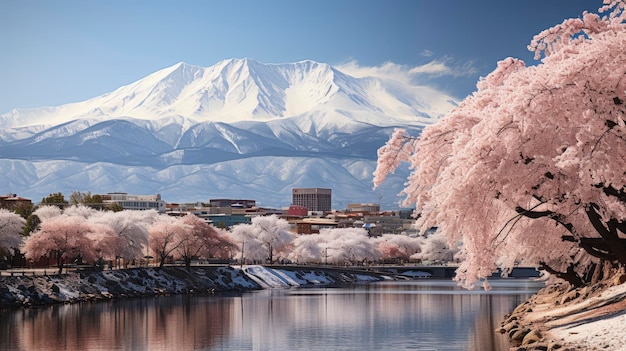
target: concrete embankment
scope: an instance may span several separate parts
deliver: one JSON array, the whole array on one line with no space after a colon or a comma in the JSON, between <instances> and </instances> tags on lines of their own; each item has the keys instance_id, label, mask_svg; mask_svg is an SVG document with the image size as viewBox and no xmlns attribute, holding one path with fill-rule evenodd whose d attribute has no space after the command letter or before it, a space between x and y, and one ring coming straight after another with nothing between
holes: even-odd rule
<instances>
[{"instance_id":1,"label":"concrete embankment","mask_svg":"<svg viewBox=\"0 0 626 351\"><path fill-rule=\"evenodd\" d=\"M456 267L408 267L404 266L354 267L308 266L287 266L193 266L188 270L183 267L171 266L160 268L147 267L105 271L81 271L62 274L15 274L11 276L0 276L0 308L5 309L87 301L176 294L192 294L213 293L223 291L245 291L268 288L276 288L306 285L326 285L383 280L421 278L451 278ZM533 272L521 272L527 276Z\"/></svg>"},{"instance_id":2,"label":"concrete embankment","mask_svg":"<svg viewBox=\"0 0 626 351\"><path fill-rule=\"evenodd\" d=\"M0 309L41 306L64 303L74 303L84 301L103 300L123 298L177 294L213 293L223 291L246 291L267 288L319 284L339 284L352 282L390 279L379 274L345 270L333 270L321 268L294 267L281 269L258 266L244 266L243 268L228 266L192 267L188 270L183 267L141 268L92 272L86 271L52 275L17 275L0 277Z\"/></svg>"}]
</instances>

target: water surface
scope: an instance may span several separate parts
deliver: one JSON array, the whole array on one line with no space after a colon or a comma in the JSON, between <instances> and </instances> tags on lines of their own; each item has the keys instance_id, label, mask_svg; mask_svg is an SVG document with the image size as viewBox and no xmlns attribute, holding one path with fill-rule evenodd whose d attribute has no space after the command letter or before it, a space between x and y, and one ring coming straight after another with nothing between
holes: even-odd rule
<instances>
[{"instance_id":1,"label":"water surface","mask_svg":"<svg viewBox=\"0 0 626 351\"><path fill-rule=\"evenodd\" d=\"M491 281L492 291L460 289L454 282L426 279L411 281L395 281L361 284L338 288L299 288L266 290L247 293L206 296L176 296L89 303L0 312L0 350L290 350L422 350L429 351L460 350L493 351L508 350L510 346L506 337L493 332L506 314L540 288L543 284L526 280L504 279Z\"/></svg>"}]
</instances>

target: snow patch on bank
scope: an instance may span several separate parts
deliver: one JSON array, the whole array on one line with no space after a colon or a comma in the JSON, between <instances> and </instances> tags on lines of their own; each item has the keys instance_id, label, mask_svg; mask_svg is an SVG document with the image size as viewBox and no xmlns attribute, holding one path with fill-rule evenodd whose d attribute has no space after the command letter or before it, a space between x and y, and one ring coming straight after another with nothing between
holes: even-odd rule
<instances>
[{"instance_id":1,"label":"snow patch on bank","mask_svg":"<svg viewBox=\"0 0 626 351\"><path fill-rule=\"evenodd\" d=\"M551 327L550 334L556 339L565 340L570 343L593 346L605 350L626 350L626 335L623 329L626 324L626 284L621 284L607 289L597 296L592 297L571 305L566 305L560 308L554 307L549 311L543 313L544 318L554 318L554 320L547 322L546 326Z\"/></svg>"},{"instance_id":2,"label":"snow patch on bank","mask_svg":"<svg viewBox=\"0 0 626 351\"><path fill-rule=\"evenodd\" d=\"M0 308L9 308L50 305L58 303L68 303L119 298L179 294L212 293L222 291L245 291L262 289L285 288L307 285L313 285L362 282L391 279L381 274L369 274L356 271L326 269L300 266L281 269L253 265L240 268L228 266L217 267L213 266L193 267L189 270L182 267L144 268L90 272L86 271L69 273L61 275L26 276L0 276Z\"/></svg>"},{"instance_id":3,"label":"snow patch on bank","mask_svg":"<svg viewBox=\"0 0 626 351\"><path fill-rule=\"evenodd\" d=\"M391 277L382 275L372 275L356 273L336 272L337 277L334 278L328 271L319 270L307 268L291 269L286 269L272 268L254 265L245 266L244 270L245 274L257 283L264 288L284 288L295 287L303 285L318 285L331 284L339 282L367 282L391 279Z\"/></svg>"}]
</instances>

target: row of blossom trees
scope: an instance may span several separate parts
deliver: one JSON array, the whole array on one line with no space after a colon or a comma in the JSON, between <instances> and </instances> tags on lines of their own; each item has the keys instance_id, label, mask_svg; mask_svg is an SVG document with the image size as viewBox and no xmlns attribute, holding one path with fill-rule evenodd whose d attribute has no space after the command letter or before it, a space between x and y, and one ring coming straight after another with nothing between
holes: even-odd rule
<instances>
[{"instance_id":1,"label":"row of blossom trees","mask_svg":"<svg viewBox=\"0 0 626 351\"><path fill-rule=\"evenodd\" d=\"M275 215L253 217L250 224L236 225L229 231L216 228L193 214L177 217L159 214L155 211L123 211L117 212L97 210L81 205L62 208L46 205L35 210L33 214L38 217L39 225L26 238L20 235L26 221L10 211L0 210L0 247L11 248L21 248L27 259L36 261L44 257L50 258L57 263L60 271L65 263L76 260L81 262L98 264L119 259L129 262L149 256L156 257L161 267L170 256L176 260L183 260L188 267L194 258L210 258L233 259L250 262L267 262L286 261L302 263L356 264L361 262L385 260L418 260L451 261L454 253L437 233L415 238L402 235L387 234L372 239L363 228L325 229L320 234L304 235L293 234L289 223Z\"/></svg>"},{"instance_id":2,"label":"row of blossom trees","mask_svg":"<svg viewBox=\"0 0 626 351\"><path fill-rule=\"evenodd\" d=\"M64 263L77 258L81 261L97 263L107 260L123 259L126 263L150 255L155 255L161 267L169 256L183 260L188 267L194 257L226 257L237 248L224 231L209 225L199 218L191 214L183 217L175 217L159 214L155 211L121 211L117 212L96 210L82 205L68 207L62 210L55 206L41 206L34 213L40 220L39 227L26 237L22 249L28 259L38 260L42 257L51 257L58 263L61 270Z\"/></svg>"}]
</instances>

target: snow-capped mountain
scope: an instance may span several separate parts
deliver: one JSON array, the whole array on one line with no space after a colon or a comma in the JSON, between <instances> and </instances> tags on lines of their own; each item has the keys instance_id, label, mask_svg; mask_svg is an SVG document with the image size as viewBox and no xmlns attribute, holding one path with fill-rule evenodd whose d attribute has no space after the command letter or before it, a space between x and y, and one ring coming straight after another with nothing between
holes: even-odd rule
<instances>
[{"instance_id":1,"label":"snow-capped mountain","mask_svg":"<svg viewBox=\"0 0 626 351\"><path fill-rule=\"evenodd\" d=\"M384 144L394 127L401 126L419 132L423 126L433 123L455 106L455 100L430 88L410 85L390 79L352 77L326 64L309 61L281 64L265 64L249 59L230 59L206 68L180 63L161 70L110 93L84 101L55 107L11 111L0 116L0 174L4 180L4 192L12 192L38 200L52 192L90 191L96 193L119 191L144 194L159 193L168 201L204 201L217 197L254 198L262 206L289 206L292 187L328 187L333 189L333 207L342 209L350 202L381 202L394 208L403 180L373 192L371 182L378 147Z\"/></svg>"}]
</instances>

